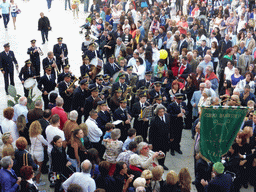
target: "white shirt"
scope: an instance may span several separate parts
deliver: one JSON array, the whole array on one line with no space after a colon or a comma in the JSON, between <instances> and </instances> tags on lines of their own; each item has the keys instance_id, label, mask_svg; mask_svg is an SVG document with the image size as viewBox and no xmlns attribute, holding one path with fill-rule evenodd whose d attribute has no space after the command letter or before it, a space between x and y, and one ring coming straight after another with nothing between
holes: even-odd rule
<instances>
[{"instance_id":1,"label":"white shirt","mask_svg":"<svg viewBox=\"0 0 256 192\"><path fill-rule=\"evenodd\" d=\"M224 73L226 76L226 80L231 80L231 76L235 73L235 67L234 67L231 69L230 69L227 67L225 67Z\"/></svg>"},{"instance_id":2,"label":"white shirt","mask_svg":"<svg viewBox=\"0 0 256 192\"><path fill-rule=\"evenodd\" d=\"M16 141L19 137L19 135L16 124L15 123L13 120L9 120L6 118L5 117L1 123L2 131L3 133L10 132L11 132L13 138L13 142L17 142ZM0 138L1 142L2 144L2 139L1 139ZM2 135L1 137L2 138Z\"/></svg>"},{"instance_id":3,"label":"white shirt","mask_svg":"<svg viewBox=\"0 0 256 192\"><path fill-rule=\"evenodd\" d=\"M53 127L52 125L48 125L46 128L45 134L46 132L46 138L48 142L48 148L47 150L49 155L51 153L53 146L51 145L52 139L53 141L54 136L58 135L63 139L61 140L65 141L65 137L64 132L57 127Z\"/></svg>"},{"instance_id":4,"label":"white shirt","mask_svg":"<svg viewBox=\"0 0 256 192\"><path fill-rule=\"evenodd\" d=\"M25 116L26 122L27 123L28 123L27 118L27 116L28 110L26 106L20 104L16 104L13 108L14 108L14 115L13 119L16 123L18 116L23 115Z\"/></svg>"},{"instance_id":5,"label":"white shirt","mask_svg":"<svg viewBox=\"0 0 256 192\"><path fill-rule=\"evenodd\" d=\"M103 134L102 130L99 128L95 120L90 117L86 120L85 124L87 125L88 129L88 136L90 141L96 143L100 141L100 138Z\"/></svg>"},{"instance_id":6,"label":"white shirt","mask_svg":"<svg viewBox=\"0 0 256 192\"><path fill-rule=\"evenodd\" d=\"M133 68L133 72L137 74L139 78L139 80L140 80L144 79L146 70L145 66L141 65L137 66L138 65L134 65Z\"/></svg>"},{"instance_id":7,"label":"white shirt","mask_svg":"<svg viewBox=\"0 0 256 192\"><path fill-rule=\"evenodd\" d=\"M91 177L90 173L87 173L77 172L73 174L72 175L72 176L67 179L62 185L65 191L66 191L70 184L77 184L82 187L82 191L85 192L94 192L96 190L96 186L95 182Z\"/></svg>"},{"instance_id":8,"label":"white shirt","mask_svg":"<svg viewBox=\"0 0 256 192\"><path fill-rule=\"evenodd\" d=\"M48 143L41 134L39 135L38 135L35 137L30 137L31 145L31 151L32 153L37 152L41 152L42 152L42 154L44 149L42 144L47 145L48 145Z\"/></svg>"}]
</instances>

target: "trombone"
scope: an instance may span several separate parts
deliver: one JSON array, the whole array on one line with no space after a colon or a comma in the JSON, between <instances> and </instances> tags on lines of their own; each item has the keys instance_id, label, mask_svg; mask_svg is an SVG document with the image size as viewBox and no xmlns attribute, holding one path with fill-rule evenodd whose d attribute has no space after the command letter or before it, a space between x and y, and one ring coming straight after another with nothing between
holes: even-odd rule
<instances>
[{"instance_id":1,"label":"trombone","mask_svg":"<svg viewBox=\"0 0 256 192\"><path fill-rule=\"evenodd\" d=\"M60 73L60 72L56 63L54 59L53 62L54 65L55 63L55 67L54 68L58 76Z\"/></svg>"}]
</instances>

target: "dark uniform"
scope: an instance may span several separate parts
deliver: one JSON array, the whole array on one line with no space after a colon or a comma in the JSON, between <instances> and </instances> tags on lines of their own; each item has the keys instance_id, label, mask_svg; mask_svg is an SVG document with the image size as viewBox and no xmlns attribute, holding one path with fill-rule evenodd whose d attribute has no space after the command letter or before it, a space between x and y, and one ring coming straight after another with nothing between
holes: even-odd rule
<instances>
[{"instance_id":1,"label":"dark uniform","mask_svg":"<svg viewBox=\"0 0 256 192\"><path fill-rule=\"evenodd\" d=\"M144 121L139 119L140 115L141 115L141 111L146 107L150 105L148 103L144 103L142 108L140 102L137 102L133 104L132 109L132 115L135 119L134 120L134 127L132 128L136 129L137 135L141 135L143 137L144 141L147 141L147 135L149 123L148 121ZM140 97L147 97L146 92L140 94Z\"/></svg>"},{"instance_id":2,"label":"dark uniform","mask_svg":"<svg viewBox=\"0 0 256 192\"><path fill-rule=\"evenodd\" d=\"M159 95L163 96L161 97L166 97L165 91L164 88L161 88L159 92L158 92L154 89L149 92L150 102L151 103L152 103L155 97ZM157 85L156 83L155 86Z\"/></svg>"},{"instance_id":3,"label":"dark uniform","mask_svg":"<svg viewBox=\"0 0 256 192\"><path fill-rule=\"evenodd\" d=\"M35 75L39 77L37 77L37 81L39 80L40 76L40 56L38 51L34 51L39 49L41 48L35 46L35 45L33 46L29 48L28 47L27 54L31 55L30 56L30 60L32 63L32 67L34 67L35 71ZM30 41L32 42L30 43L35 44L36 40L34 39Z\"/></svg>"},{"instance_id":4,"label":"dark uniform","mask_svg":"<svg viewBox=\"0 0 256 192\"><path fill-rule=\"evenodd\" d=\"M5 89L7 95L8 93L9 79L10 77L10 84L14 86L14 72L13 61L15 64L17 69L18 65L18 63L15 57L14 52L9 50L7 54L5 51L4 51L0 53L0 70L5 72L4 75ZM10 47L9 43L8 43L4 45L4 48Z\"/></svg>"},{"instance_id":5,"label":"dark uniform","mask_svg":"<svg viewBox=\"0 0 256 192\"><path fill-rule=\"evenodd\" d=\"M89 74L89 73L92 69L93 65L91 64L87 65L83 64L84 65L80 66L80 70L81 76L84 76L85 74Z\"/></svg>"},{"instance_id":6,"label":"dark uniform","mask_svg":"<svg viewBox=\"0 0 256 192\"><path fill-rule=\"evenodd\" d=\"M120 67L115 63L114 64L114 60L113 61L113 63L107 62L104 66L104 74L109 74L112 78L113 76L116 72L120 71ZM109 59L114 59L114 57L115 58L113 54Z\"/></svg>"},{"instance_id":7,"label":"dark uniform","mask_svg":"<svg viewBox=\"0 0 256 192\"><path fill-rule=\"evenodd\" d=\"M53 48L53 52L55 57L56 57L56 63L58 67L58 68L60 72L62 67L63 69L63 65L67 65L68 64L68 60L67 58L68 52L67 45L63 43L59 44L55 44ZM64 64L61 57L59 56L63 53L65 58L66 58L64 62ZM64 38L59 37L58 40L58 42L62 42L62 39Z\"/></svg>"},{"instance_id":8,"label":"dark uniform","mask_svg":"<svg viewBox=\"0 0 256 192\"><path fill-rule=\"evenodd\" d=\"M43 69L44 69L50 65L51 66L55 61L54 57L53 59L49 59L47 56L46 58L44 58L42 62L43 64ZM55 79L56 79L55 69L53 68L51 68L51 73L53 74ZM44 73L45 75L45 72Z\"/></svg>"},{"instance_id":9,"label":"dark uniform","mask_svg":"<svg viewBox=\"0 0 256 192\"><path fill-rule=\"evenodd\" d=\"M114 91L117 90L120 88L122 91L123 94L125 92L127 88L127 84L125 82L122 84L121 85L120 81L113 83L112 88L112 93L111 91L112 95L116 92ZM119 77L119 79L126 79L126 78L125 74L120 74Z\"/></svg>"},{"instance_id":10,"label":"dark uniform","mask_svg":"<svg viewBox=\"0 0 256 192\"><path fill-rule=\"evenodd\" d=\"M72 80L76 79L74 78L76 77L69 72L65 73L64 71L62 74L61 72L58 76L57 83L59 83L64 80L64 76L69 73L70 73L71 77ZM64 68L64 69L68 69L71 67L69 65L65 65Z\"/></svg>"},{"instance_id":11,"label":"dark uniform","mask_svg":"<svg viewBox=\"0 0 256 192\"><path fill-rule=\"evenodd\" d=\"M119 106L119 102L121 98L122 97L118 97L116 94L111 97L109 102L109 106L112 112L116 112L115 111ZM122 91L120 88L116 90L115 89L115 93L121 93Z\"/></svg>"},{"instance_id":12,"label":"dark uniform","mask_svg":"<svg viewBox=\"0 0 256 192\"><path fill-rule=\"evenodd\" d=\"M110 76L108 74L104 74L106 75L103 75L103 80L104 80L102 84L104 86L112 86L111 82L108 80L110 80Z\"/></svg>"},{"instance_id":13,"label":"dark uniform","mask_svg":"<svg viewBox=\"0 0 256 192\"><path fill-rule=\"evenodd\" d=\"M152 84L153 83L150 79L150 81L146 81L146 79L141 79L143 80L139 80L137 84L137 89L141 88L142 87L146 87L146 89L150 89L149 88ZM149 71L145 73L145 76L150 76L153 74Z\"/></svg>"},{"instance_id":14,"label":"dark uniform","mask_svg":"<svg viewBox=\"0 0 256 192\"><path fill-rule=\"evenodd\" d=\"M107 123L111 122L111 116L109 112L107 111L102 111L98 112L98 118L96 120L97 123L99 128L102 130L103 134L104 135L106 131L105 126ZM106 105L106 102L104 101L100 101L96 104L101 105Z\"/></svg>"},{"instance_id":15,"label":"dark uniform","mask_svg":"<svg viewBox=\"0 0 256 192\"><path fill-rule=\"evenodd\" d=\"M123 109L121 107L117 108L114 112L113 117L115 121L118 120L122 120L123 122L115 126L115 127L120 129L121 131L121 135L120 139L121 141L125 141L127 138L127 132L130 127L130 124L125 124L125 121L128 120L128 116L127 116L128 114L131 115L130 112L127 107L124 109ZM124 102L128 102L124 99L122 99L121 98L120 103Z\"/></svg>"},{"instance_id":16,"label":"dark uniform","mask_svg":"<svg viewBox=\"0 0 256 192\"><path fill-rule=\"evenodd\" d=\"M174 101L168 106L167 111L170 114L171 118L171 122L173 133L173 137L174 141L171 142L171 150L174 154L174 150L178 152L181 152L180 147L180 143L182 135L182 131L184 127L184 124L183 117L177 117L178 114L181 113L181 108L185 110L186 111L185 115L188 113L187 108L185 102L181 102L179 106L176 101ZM178 94L175 95L175 98L179 99L183 99L183 94L178 93Z\"/></svg>"},{"instance_id":17,"label":"dark uniform","mask_svg":"<svg viewBox=\"0 0 256 192\"><path fill-rule=\"evenodd\" d=\"M34 77L36 72L35 73L35 69L32 67L27 68L29 67L25 66L29 63L31 64L31 61L30 60L26 60L25 63L26 63L24 67L23 66L19 74L19 78L20 80L25 82L28 78ZM25 97L28 97L29 91L30 90L27 90L24 86L24 93ZM34 89L31 89L31 96L32 94L32 90Z\"/></svg>"},{"instance_id":18,"label":"dark uniform","mask_svg":"<svg viewBox=\"0 0 256 192\"><path fill-rule=\"evenodd\" d=\"M93 98L92 95L88 97L88 99L87 97L85 101L84 114L85 119L86 121L89 116L89 113L92 109L96 109L97 107L97 102L101 100L99 97ZM89 90L92 92L98 92L98 88L96 87L94 87Z\"/></svg>"},{"instance_id":19,"label":"dark uniform","mask_svg":"<svg viewBox=\"0 0 256 192\"><path fill-rule=\"evenodd\" d=\"M45 109L48 109L49 100L48 97L49 92L53 91L55 89L56 85L55 80L55 76L52 74L51 73L49 79L48 77L45 73L45 75L41 77L38 83L38 89L41 90L43 99L44 101L44 105ZM51 66L48 66L46 69L50 70L51 68ZM48 94L46 95L42 94L44 93L45 90Z\"/></svg>"}]
</instances>

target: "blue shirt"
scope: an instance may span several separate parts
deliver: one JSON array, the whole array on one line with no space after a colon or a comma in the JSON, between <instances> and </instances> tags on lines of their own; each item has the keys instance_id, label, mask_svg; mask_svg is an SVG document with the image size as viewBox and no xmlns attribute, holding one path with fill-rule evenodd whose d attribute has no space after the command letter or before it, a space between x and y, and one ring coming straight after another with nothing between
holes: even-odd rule
<instances>
[{"instance_id":1,"label":"blue shirt","mask_svg":"<svg viewBox=\"0 0 256 192\"><path fill-rule=\"evenodd\" d=\"M3 3L0 4L0 8L2 8L2 14L9 14L9 12L10 4L7 2Z\"/></svg>"},{"instance_id":2,"label":"blue shirt","mask_svg":"<svg viewBox=\"0 0 256 192\"><path fill-rule=\"evenodd\" d=\"M122 150L123 151L128 150L128 145L129 147L130 142L134 141L134 138L132 139L128 136L123 145Z\"/></svg>"},{"instance_id":3,"label":"blue shirt","mask_svg":"<svg viewBox=\"0 0 256 192\"><path fill-rule=\"evenodd\" d=\"M103 139L111 139L111 132L106 132L104 136L103 135Z\"/></svg>"},{"instance_id":4,"label":"blue shirt","mask_svg":"<svg viewBox=\"0 0 256 192\"><path fill-rule=\"evenodd\" d=\"M206 67L210 65L213 69L213 63L211 61L206 64L207 63L203 60L204 61L200 62L199 66L203 68L203 72L205 76L206 72Z\"/></svg>"}]
</instances>

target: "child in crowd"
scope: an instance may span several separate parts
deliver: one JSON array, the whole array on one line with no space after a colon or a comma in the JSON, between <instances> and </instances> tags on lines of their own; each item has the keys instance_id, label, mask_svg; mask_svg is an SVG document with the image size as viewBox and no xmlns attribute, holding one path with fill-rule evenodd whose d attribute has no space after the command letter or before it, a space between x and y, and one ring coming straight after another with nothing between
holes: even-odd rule
<instances>
[{"instance_id":1,"label":"child in crowd","mask_svg":"<svg viewBox=\"0 0 256 192\"><path fill-rule=\"evenodd\" d=\"M111 139L111 133L114 128L114 125L111 123L107 123L105 127L106 128L106 132L104 136L103 137L103 145L105 141L106 143L108 139Z\"/></svg>"},{"instance_id":2,"label":"child in crowd","mask_svg":"<svg viewBox=\"0 0 256 192\"><path fill-rule=\"evenodd\" d=\"M136 130L132 128L131 127L128 131L128 136L123 145L122 150L123 151L127 151L128 149L129 143L133 141L134 141L134 140L136 136Z\"/></svg>"}]
</instances>

